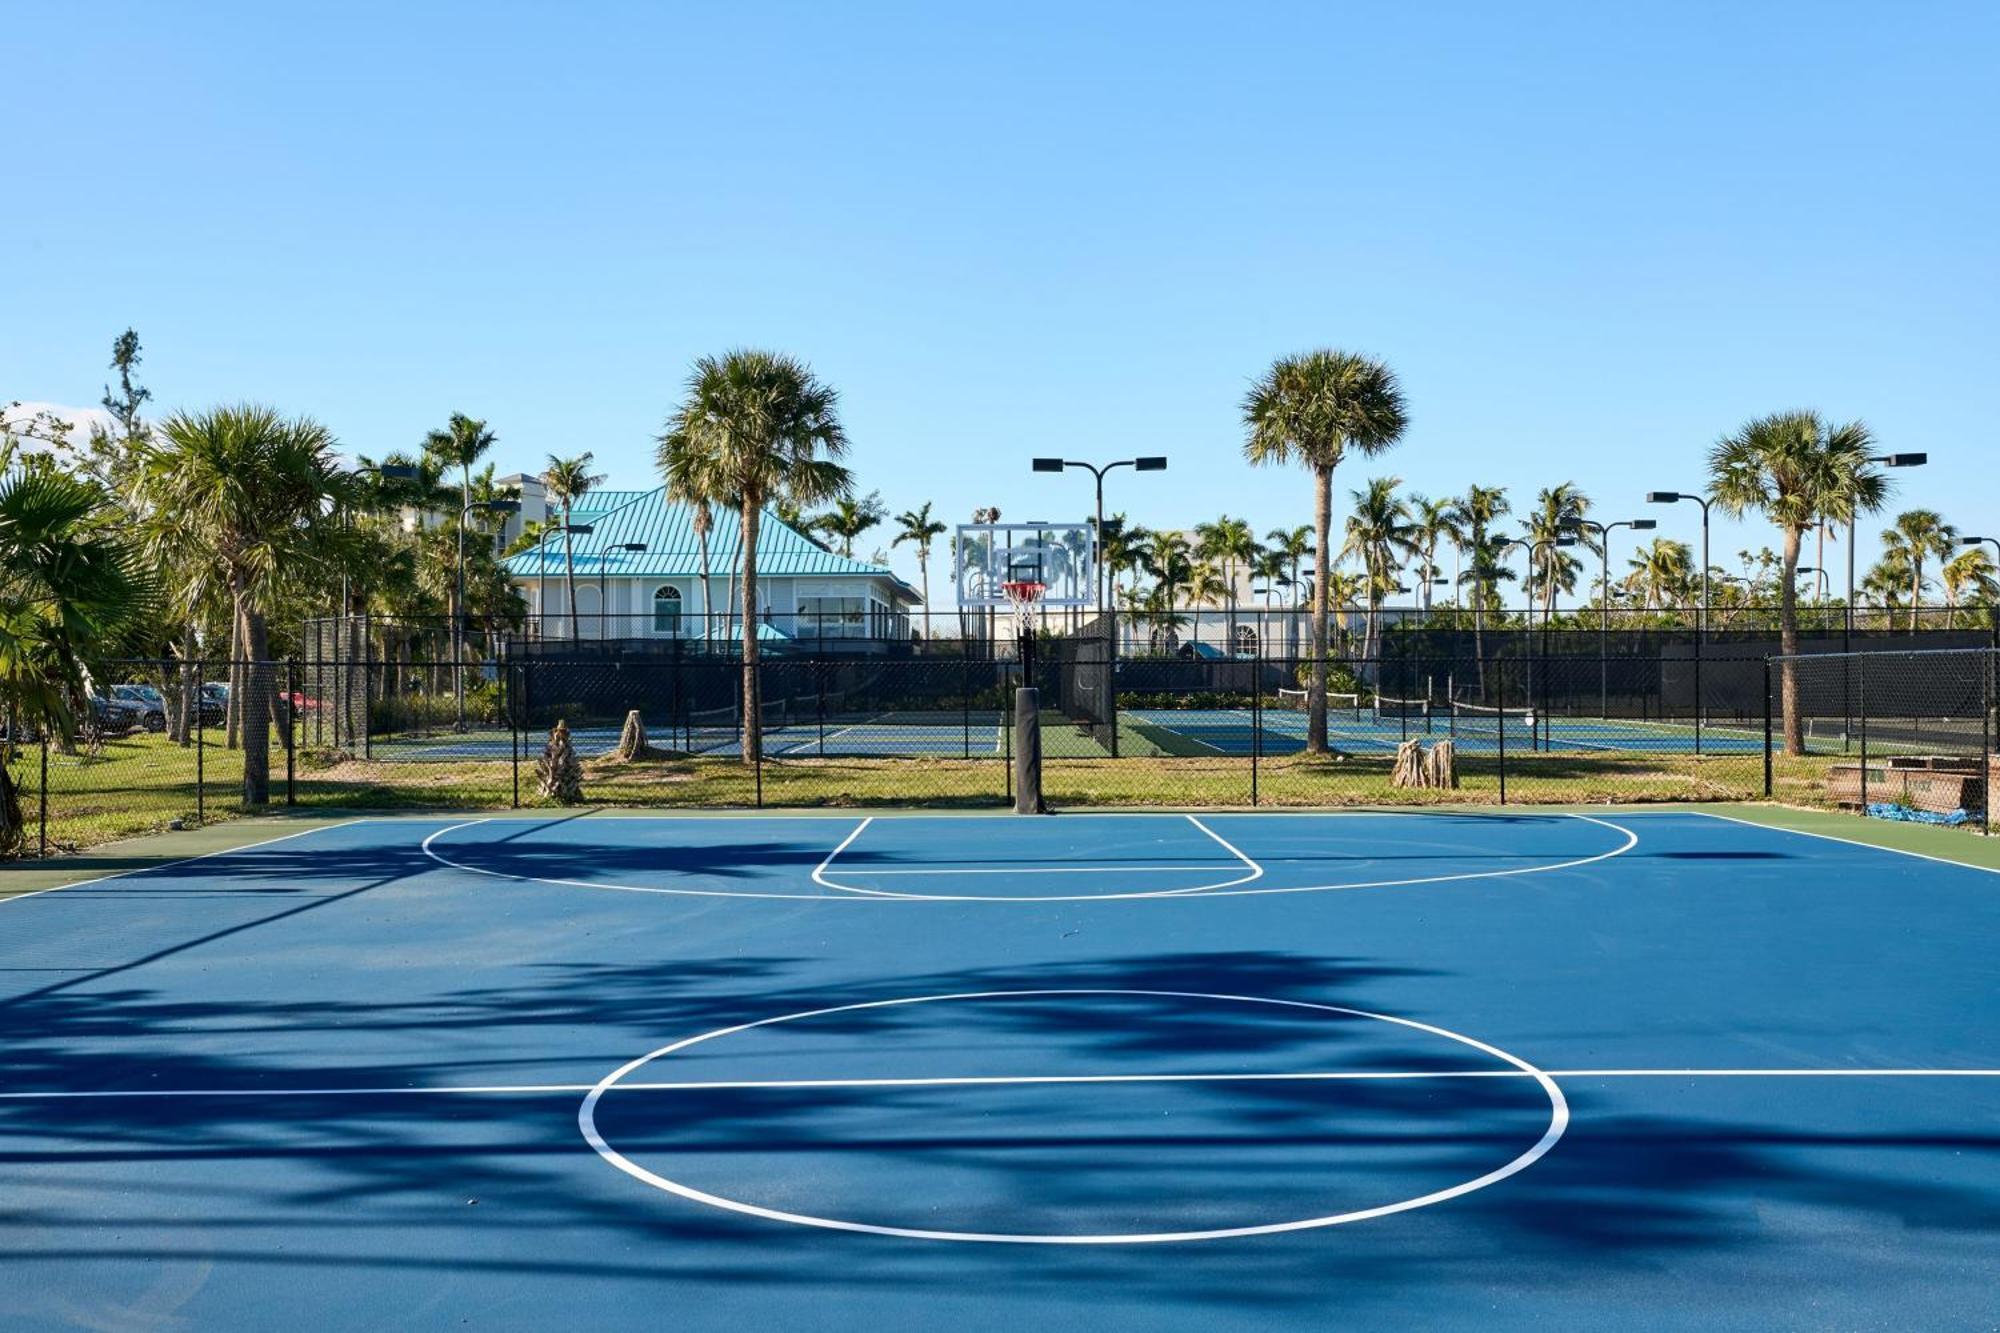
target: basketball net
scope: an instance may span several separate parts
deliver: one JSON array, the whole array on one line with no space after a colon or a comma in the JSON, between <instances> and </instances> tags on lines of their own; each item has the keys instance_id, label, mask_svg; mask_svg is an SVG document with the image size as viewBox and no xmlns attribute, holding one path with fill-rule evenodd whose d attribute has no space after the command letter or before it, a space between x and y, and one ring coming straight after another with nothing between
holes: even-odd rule
<instances>
[{"instance_id":1,"label":"basketball net","mask_svg":"<svg viewBox=\"0 0 2000 1333\"><path fill-rule=\"evenodd\" d=\"M1044 582L1029 580L1019 580L1002 583L1002 589L1014 613L1017 637L1025 638L1031 636L1035 629L1035 608L1046 588Z\"/></svg>"}]
</instances>

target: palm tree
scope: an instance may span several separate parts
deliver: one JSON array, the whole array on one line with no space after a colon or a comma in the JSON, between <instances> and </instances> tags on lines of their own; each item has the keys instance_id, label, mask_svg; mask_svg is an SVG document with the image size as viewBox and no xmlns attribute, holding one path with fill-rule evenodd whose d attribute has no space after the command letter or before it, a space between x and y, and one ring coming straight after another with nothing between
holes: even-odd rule
<instances>
[{"instance_id":1,"label":"palm tree","mask_svg":"<svg viewBox=\"0 0 2000 1333\"><path fill-rule=\"evenodd\" d=\"M450 414L446 428L428 431L423 444L424 453L439 465L458 468L461 475L460 502L461 510L472 501L471 467L492 448L498 439L485 423L457 412Z\"/></svg>"},{"instance_id":2,"label":"palm tree","mask_svg":"<svg viewBox=\"0 0 2000 1333\"><path fill-rule=\"evenodd\" d=\"M1196 559L1188 569L1186 580L1187 601L1194 611L1193 630L1193 641L1198 645L1200 641L1199 607L1233 602L1233 587L1225 578L1216 562L1209 559ZM1224 646L1226 652L1234 652L1233 622L1229 638Z\"/></svg>"},{"instance_id":3,"label":"palm tree","mask_svg":"<svg viewBox=\"0 0 2000 1333\"><path fill-rule=\"evenodd\" d=\"M2000 579L1996 579L1996 567L1991 557L1983 548L1973 547L1967 549L1944 565L1941 572L1948 610L1947 628L1955 627L1956 608L1980 603L1991 607L2000 593Z\"/></svg>"},{"instance_id":4,"label":"palm tree","mask_svg":"<svg viewBox=\"0 0 2000 1333\"><path fill-rule=\"evenodd\" d=\"M658 465L665 479L667 498L690 507L690 526L697 543L700 581L702 589L702 641L711 639L717 622L712 593L712 564L710 542L713 531L715 506L735 504L734 497L726 493L726 481L711 455L690 445L687 439L664 435L655 438Z\"/></svg>"},{"instance_id":5,"label":"palm tree","mask_svg":"<svg viewBox=\"0 0 2000 1333\"><path fill-rule=\"evenodd\" d=\"M1923 589L1927 585L1924 575L1926 558L1934 557L1941 561L1947 560L1957 545L1957 531L1935 511L1927 509L1913 509L1898 515L1890 528L1881 534L1884 546L1906 557L1909 569L1910 615L1909 628L1914 633L1918 628Z\"/></svg>"},{"instance_id":6,"label":"palm tree","mask_svg":"<svg viewBox=\"0 0 2000 1333\"><path fill-rule=\"evenodd\" d=\"M933 542L948 531L948 525L932 517L932 502L925 502L921 507L896 515L898 532L890 545L895 546L908 542L914 545L919 568L921 591L927 615L931 612L928 584L928 555Z\"/></svg>"},{"instance_id":7,"label":"palm tree","mask_svg":"<svg viewBox=\"0 0 2000 1333\"><path fill-rule=\"evenodd\" d=\"M1686 600L1695 584L1692 548L1685 542L1665 538L1656 538L1628 563L1631 571L1627 579L1628 586L1642 598L1647 610L1656 610Z\"/></svg>"},{"instance_id":8,"label":"palm tree","mask_svg":"<svg viewBox=\"0 0 2000 1333\"><path fill-rule=\"evenodd\" d=\"M1275 528L1266 534L1265 542L1270 549L1283 557L1287 564L1289 577L1286 582L1294 587L1300 583L1301 560L1312 549L1313 531L1311 525L1300 525L1292 528Z\"/></svg>"},{"instance_id":9,"label":"palm tree","mask_svg":"<svg viewBox=\"0 0 2000 1333\"><path fill-rule=\"evenodd\" d=\"M1193 564L1190 544L1183 535L1176 531L1162 530L1149 533L1149 541L1145 556L1146 569L1154 578L1156 599L1164 613L1172 613L1177 607L1177 592L1189 582L1192 576Z\"/></svg>"},{"instance_id":10,"label":"palm tree","mask_svg":"<svg viewBox=\"0 0 2000 1333\"><path fill-rule=\"evenodd\" d=\"M1303 464L1313 472L1318 577L1314 580L1313 657L1308 686L1308 754L1327 754L1326 700L1327 606L1325 587L1332 570L1332 478L1348 447L1369 456L1393 446L1407 426L1406 405L1393 374L1381 361L1337 350L1319 350L1275 361L1244 397L1242 413L1247 432L1244 456L1255 465Z\"/></svg>"},{"instance_id":11,"label":"palm tree","mask_svg":"<svg viewBox=\"0 0 2000 1333\"><path fill-rule=\"evenodd\" d=\"M683 401L669 419L660 448L663 470L668 453L686 448L708 457L719 484L740 505L743 634L742 755L746 765L760 762L762 733L758 641L757 545L764 505L785 496L803 505L828 502L851 493L851 476L835 460L846 452L847 438L837 416L837 394L802 362L779 353L745 349L699 359L690 372Z\"/></svg>"},{"instance_id":12,"label":"palm tree","mask_svg":"<svg viewBox=\"0 0 2000 1333\"><path fill-rule=\"evenodd\" d=\"M1146 552L1155 535L1149 530L1130 521L1120 512L1109 517L1104 521L1102 558L1107 573L1115 585L1119 573L1135 576L1146 567Z\"/></svg>"},{"instance_id":13,"label":"palm tree","mask_svg":"<svg viewBox=\"0 0 2000 1333\"><path fill-rule=\"evenodd\" d=\"M8 471L0 482L0 709L10 721L6 746L19 743L18 723L29 720L68 739L86 713L89 682L84 655L111 655L148 622L153 593L142 563L103 487L38 461ZM26 827L7 755L0 752L0 857L18 853Z\"/></svg>"},{"instance_id":14,"label":"palm tree","mask_svg":"<svg viewBox=\"0 0 2000 1333\"><path fill-rule=\"evenodd\" d=\"M1271 610L1272 596L1278 588L1292 586L1292 561L1284 551L1261 545L1252 559L1249 571L1253 582L1264 585L1264 606L1266 611Z\"/></svg>"},{"instance_id":15,"label":"palm tree","mask_svg":"<svg viewBox=\"0 0 2000 1333\"><path fill-rule=\"evenodd\" d=\"M571 518L574 505L604 480L603 475L590 472L595 451L586 451L568 459L549 454L542 480L548 495L558 505L563 531L566 595L570 621L570 637L573 642L581 641L573 553Z\"/></svg>"},{"instance_id":16,"label":"palm tree","mask_svg":"<svg viewBox=\"0 0 2000 1333\"><path fill-rule=\"evenodd\" d=\"M887 514L877 491L857 500L844 497L836 500L831 510L810 520L809 525L839 540L841 556L852 559L855 540L866 531L878 525Z\"/></svg>"},{"instance_id":17,"label":"palm tree","mask_svg":"<svg viewBox=\"0 0 2000 1333\"><path fill-rule=\"evenodd\" d=\"M1411 527L1409 506L1394 492L1401 483L1400 476L1370 479L1362 489L1349 492L1355 508L1347 520L1341 556L1355 555L1363 566L1367 603L1363 650L1364 672L1375 659L1379 645L1379 608L1387 592L1395 586L1395 575L1399 567L1398 554L1408 551Z\"/></svg>"},{"instance_id":18,"label":"palm tree","mask_svg":"<svg viewBox=\"0 0 2000 1333\"><path fill-rule=\"evenodd\" d=\"M1843 522L1850 514L1874 512L1884 500L1888 483L1869 461L1874 437L1859 420L1834 426L1812 411L1791 411L1756 419L1717 443L1710 452L1711 489L1717 503L1732 516L1761 511L1783 534L1779 586L1781 642L1781 686L1786 754L1803 755L1804 738L1794 657L1799 650L1796 575L1804 534L1824 518Z\"/></svg>"},{"instance_id":19,"label":"palm tree","mask_svg":"<svg viewBox=\"0 0 2000 1333\"><path fill-rule=\"evenodd\" d=\"M280 580L301 583L345 544L332 515L355 499L353 479L341 469L333 434L311 418L285 419L268 406L240 405L169 416L156 440L145 445L138 485L140 502L151 511L179 513L183 538L194 545L186 561L214 560L229 594L237 643L244 658L242 700L238 710L242 730L244 803L261 806L269 800L269 731L275 696L266 617Z\"/></svg>"},{"instance_id":20,"label":"palm tree","mask_svg":"<svg viewBox=\"0 0 2000 1333\"><path fill-rule=\"evenodd\" d=\"M1236 625L1238 576L1239 567L1248 565L1254 558L1257 547L1254 535L1248 521L1224 515L1213 522L1197 524L1195 528L1197 555L1217 566L1218 578L1228 610L1227 632L1230 651L1234 650L1237 632Z\"/></svg>"},{"instance_id":21,"label":"palm tree","mask_svg":"<svg viewBox=\"0 0 2000 1333\"><path fill-rule=\"evenodd\" d=\"M1485 658L1483 650L1483 624L1494 581L1513 577L1501 563L1500 552L1504 544L1491 533L1492 526L1512 511L1503 488L1473 485L1457 504L1462 531L1460 539L1462 550L1471 557L1471 567L1460 576L1462 583L1471 583L1475 648L1481 698L1485 697Z\"/></svg>"},{"instance_id":22,"label":"palm tree","mask_svg":"<svg viewBox=\"0 0 2000 1333\"><path fill-rule=\"evenodd\" d=\"M1433 582L1438 576L1436 553L1439 542L1445 540L1457 541L1460 529L1460 505L1457 499L1449 497L1435 499L1413 493L1406 508L1410 519L1407 536L1409 550L1417 557L1421 584L1421 606L1426 615L1431 611Z\"/></svg>"},{"instance_id":23,"label":"palm tree","mask_svg":"<svg viewBox=\"0 0 2000 1333\"><path fill-rule=\"evenodd\" d=\"M1594 550L1594 539L1578 525L1587 515L1592 504L1574 483L1564 482L1537 493L1535 509L1521 523L1531 545L1531 574L1539 592L1545 622L1553 616L1558 591L1573 591L1582 563L1555 544L1559 539L1575 537Z\"/></svg>"}]
</instances>

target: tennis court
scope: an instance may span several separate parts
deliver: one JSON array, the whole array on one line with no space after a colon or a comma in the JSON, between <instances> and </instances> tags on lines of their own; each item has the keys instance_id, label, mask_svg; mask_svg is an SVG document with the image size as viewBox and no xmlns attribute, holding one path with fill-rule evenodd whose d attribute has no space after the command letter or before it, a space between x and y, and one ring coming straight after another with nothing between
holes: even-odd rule
<instances>
[{"instance_id":1,"label":"tennis court","mask_svg":"<svg viewBox=\"0 0 2000 1333\"><path fill-rule=\"evenodd\" d=\"M814 816L439 815L231 829L246 845L179 862L143 843L99 855L96 879L0 901L7 1322L29 1327L544 1327L1114 1329L1377 1326L1707 1328L1985 1326L2000 1258L2000 1000L1992 965L2000 908L1993 871L1696 810L1620 811Z\"/></svg>"},{"instance_id":2,"label":"tennis court","mask_svg":"<svg viewBox=\"0 0 2000 1333\"><path fill-rule=\"evenodd\" d=\"M1503 746L1517 752L1534 751L1657 754L1758 754L1767 747L1761 723L1727 723L1553 715L1525 708L1505 709L1445 704L1402 711L1379 709L1371 705L1330 705L1327 711L1328 739L1333 748L1364 754L1394 751L1404 740L1415 739L1427 744L1449 738L1463 754L1497 754ZM1200 749L1231 756L1292 754L1304 749L1308 718L1302 706L1259 708L1133 710L1121 715L1159 732L1185 739ZM1837 752L1838 746L1814 737L1812 752Z\"/></svg>"}]
</instances>

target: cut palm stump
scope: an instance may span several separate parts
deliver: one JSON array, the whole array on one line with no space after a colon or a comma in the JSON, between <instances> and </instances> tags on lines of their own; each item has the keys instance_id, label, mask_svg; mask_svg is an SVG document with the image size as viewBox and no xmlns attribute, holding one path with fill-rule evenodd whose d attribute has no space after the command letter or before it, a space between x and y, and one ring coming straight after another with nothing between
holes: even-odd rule
<instances>
[{"instance_id":1,"label":"cut palm stump","mask_svg":"<svg viewBox=\"0 0 2000 1333\"><path fill-rule=\"evenodd\" d=\"M582 771L566 721L558 720L551 731L543 752L536 765L537 788L541 796L564 805L582 804Z\"/></svg>"}]
</instances>

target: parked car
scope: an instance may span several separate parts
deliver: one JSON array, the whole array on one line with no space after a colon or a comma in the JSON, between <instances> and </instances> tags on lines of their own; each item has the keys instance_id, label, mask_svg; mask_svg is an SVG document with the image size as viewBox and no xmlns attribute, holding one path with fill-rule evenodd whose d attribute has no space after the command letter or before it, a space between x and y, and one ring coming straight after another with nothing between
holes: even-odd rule
<instances>
[{"instance_id":1,"label":"parked car","mask_svg":"<svg viewBox=\"0 0 2000 1333\"><path fill-rule=\"evenodd\" d=\"M123 735L140 725L139 714L135 707L102 695L94 694L88 699L92 718L101 733L108 735Z\"/></svg>"},{"instance_id":2,"label":"parked car","mask_svg":"<svg viewBox=\"0 0 2000 1333\"><path fill-rule=\"evenodd\" d=\"M166 706L164 698L156 688L149 685L127 683L114 685L110 688L110 697L113 701L127 705L136 711L139 723L146 731L163 732L166 726Z\"/></svg>"}]
</instances>

